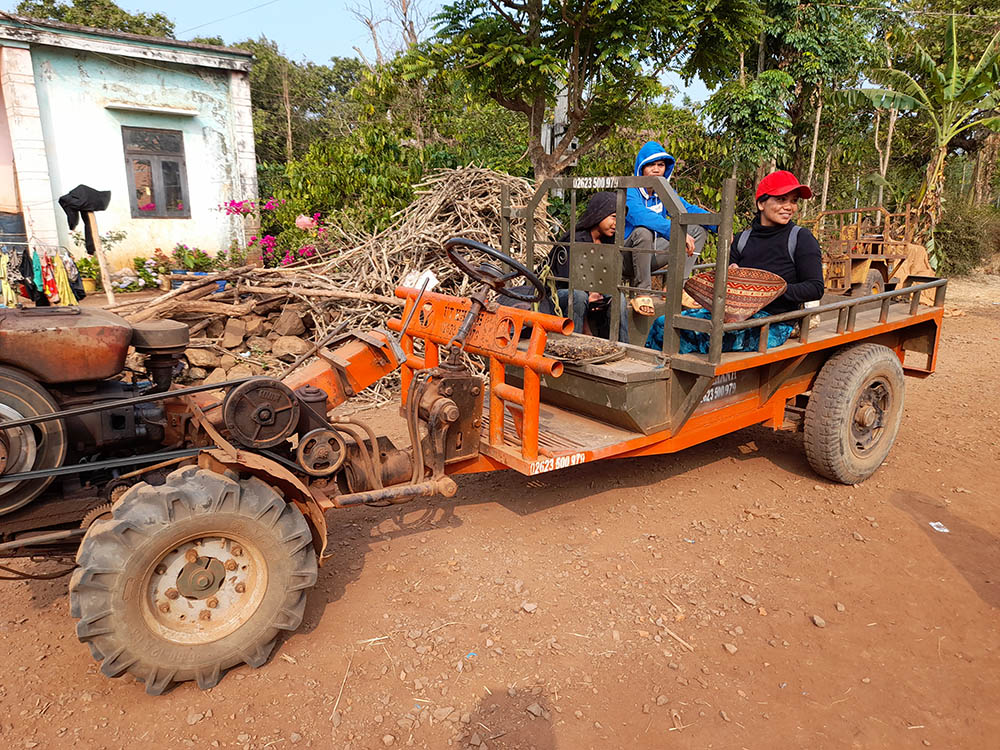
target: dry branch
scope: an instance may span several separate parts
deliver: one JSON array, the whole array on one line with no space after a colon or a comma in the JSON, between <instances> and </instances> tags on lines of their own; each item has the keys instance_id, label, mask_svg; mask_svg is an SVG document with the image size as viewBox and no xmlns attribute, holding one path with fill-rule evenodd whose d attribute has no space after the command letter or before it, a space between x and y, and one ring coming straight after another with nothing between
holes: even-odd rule
<instances>
[{"instance_id":1,"label":"dry branch","mask_svg":"<svg viewBox=\"0 0 1000 750\"><path fill-rule=\"evenodd\" d=\"M534 192L529 181L480 168L470 167L434 172L416 187L417 199L395 216L389 227L373 236L357 236L333 227L322 235L317 258L282 268L241 268L203 277L154 299L120 305L114 308L134 322L160 317L184 320L194 333L208 333L223 322L225 317L264 316L289 306L296 310L310 328L301 337L315 343L336 327L365 329L380 326L403 305L393 292L410 271L432 270L439 280L437 290L464 295L473 291L468 281L447 259L443 249L445 241L456 235L499 248L501 233L501 193L506 186L513 206L525 206ZM524 261L527 221L514 219L511 228L511 254ZM536 236L535 240L550 240L544 204L536 211L534 226L546 234ZM385 381L372 390L376 399L387 399L392 383ZM229 289L218 295L211 292L216 281L229 280ZM257 336L273 337L274 314ZM276 374L288 366L272 359L267 371ZM246 343L231 350L235 354L246 354Z\"/></svg>"}]
</instances>

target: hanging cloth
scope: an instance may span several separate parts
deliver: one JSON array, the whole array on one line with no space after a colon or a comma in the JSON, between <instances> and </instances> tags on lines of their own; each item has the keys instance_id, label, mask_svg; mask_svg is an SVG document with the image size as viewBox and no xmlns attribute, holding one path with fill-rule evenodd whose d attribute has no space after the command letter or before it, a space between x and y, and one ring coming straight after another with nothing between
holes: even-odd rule
<instances>
[{"instance_id":1,"label":"hanging cloth","mask_svg":"<svg viewBox=\"0 0 1000 750\"><path fill-rule=\"evenodd\" d=\"M44 292L41 277L41 264L36 250L30 251L26 248L23 252L19 270L22 277L25 290L25 296L37 306L48 306L49 302Z\"/></svg>"},{"instance_id":2,"label":"hanging cloth","mask_svg":"<svg viewBox=\"0 0 1000 750\"><path fill-rule=\"evenodd\" d=\"M69 281L69 285L74 297L77 301L82 300L86 297L79 272L74 260L70 255L62 256L62 261Z\"/></svg>"},{"instance_id":3,"label":"hanging cloth","mask_svg":"<svg viewBox=\"0 0 1000 750\"><path fill-rule=\"evenodd\" d=\"M11 256L7 253L2 253L0 259L0 300L4 307L15 307L17 304L17 296L12 287L10 281L10 266Z\"/></svg>"},{"instance_id":4,"label":"hanging cloth","mask_svg":"<svg viewBox=\"0 0 1000 750\"><path fill-rule=\"evenodd\" d=\"M56 254L52 261L52 267L59 298L61 300L60 304L67 306L74 306L79 305L72 289L66 268L59 254Z\"/></svg>"},{"instance_id":5,"label":"hanging cloth","mask_svg":"<svg viewBox=\"0 0 1000 750\"><path fill-rule=\"evenodd\" d=\"M42 257L42 274L45 293L51 303L56 305L60 304L60 299L59 290L56 281L55 274L51 257L46 252Z\"/></svg>"},{"instance_id":6,"label":"hanging cloth","mask_svg":"<svg viewBox=\"0 0 1000 750\"><path fill-rule=\"evenodd\" d=\"M79 185L73 190L59 198L59 203L67 215L67 222L70 230L74 229L82 213L106 210L110 201L111 191L99 191L84 185ZM85 245L88 254L93 255L96 251L90 223L84 218Z\"/></svg>"}]
</instances>

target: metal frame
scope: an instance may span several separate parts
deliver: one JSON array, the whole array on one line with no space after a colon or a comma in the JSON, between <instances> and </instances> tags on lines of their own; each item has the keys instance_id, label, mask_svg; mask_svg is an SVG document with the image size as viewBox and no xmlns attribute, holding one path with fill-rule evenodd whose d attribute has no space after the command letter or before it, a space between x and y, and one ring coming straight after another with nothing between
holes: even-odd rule
<instances>
[{"instance_id":1,"label":"metal frame","mask_svg":"<svg viewBox=\"0 0 1000 750\"><path fill-rule=\"evenodd\" d=\"M132 218L147 219L191 219L190 195L186 167L186 152L184 146L184 131L170 128L151 128L122 125L121 132L129 193L130 210ZM129 147L127 135L129 131L153 131L175 133L180 137L181 149L179 153L164 151L145 151ZM150 178L152 188L156 197L156 209L152 211L145 211L138 208L133 161L147 161L150 165ZM166 208L162 169L162 161L170 161L178 164L182 197L184 209L178 211L171 211Z\"/></svg>"},{"instance_id":2,"label":"metal frame","mask_svg":"<svg viewBox=\"0 0 1000 750\"><path fill-rule=\"evenodd\" d=\"M818 241L823 249L825 288L834 293L847 293L857 281L855 271L860 266L863 270L858 275L867 273L873 263L884 264L884 280L888 282L907 258L906 247L913 242L912 211L908 205L903 212L893 214L880 205L857 208L821 211L815 217L801 223L812 228ZM870 234L862 235L861 226L866 217L873 217ZM902 237L895 237L902 229Z\"/></svg>"}]
</instances>

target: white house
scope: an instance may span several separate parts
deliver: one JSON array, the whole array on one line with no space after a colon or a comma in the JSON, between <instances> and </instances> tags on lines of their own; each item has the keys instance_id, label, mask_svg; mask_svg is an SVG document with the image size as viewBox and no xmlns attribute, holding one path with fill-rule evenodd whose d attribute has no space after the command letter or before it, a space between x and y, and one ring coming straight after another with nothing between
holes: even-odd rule
<instances>
[{"instance_id":1,"label":"white house","mask_svg":"<svg viewBox=\"0 0 1000 750\"><path fill-rule=\"evenodd\" d=\"M0 232L7 232L22 219L28 239L81 252L72 241L58 198L80 184L112 192L108 209L95 215L101 232L124 230L128 236L110 257L112 269L126 266L134 255L150 255L156 247L168 252L179 242L214 253L227 248L243 232L242 220L217 209L227 201L258 197L248 71L253 57L246 51L5 15L0 17Z\"/></svg>"}]
</instances>

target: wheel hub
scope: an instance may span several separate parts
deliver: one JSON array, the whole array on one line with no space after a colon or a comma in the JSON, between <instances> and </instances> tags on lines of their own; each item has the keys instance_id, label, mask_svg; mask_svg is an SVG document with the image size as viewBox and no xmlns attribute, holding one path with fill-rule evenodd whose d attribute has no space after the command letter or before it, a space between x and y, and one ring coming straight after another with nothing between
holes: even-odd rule
<instances>
[{"instance_id":1,"label":"wheel hub","mask_svg":"<svg viewBox=\"0 0 1000 750\"><path fill-rule=\"evenodd\" d=\"M874 425L878 415L876 409L870 404L863 404L858 410L855 420L858 425L864 428L869 428Z\"/></svg>"},{"instance_id":2,"label":"wheel hub","mask_svg":"<svg viewBox=\"0 0 1000 750\"><path fill-rule=\"evenodd\" d=\"M220 536L205 536L191 539L165 552L146 577L144 617L156 632L174 642L200 644L215 641L233 632L245 623L259 607L267 587L267 566L258 550L238 539Z\"/></svg>"},{"instance_id":3,"label":"wheel hub","mask_svg":"<svg viewBox=\"0 0 1000 750\"><path fill-rule=\"evenodd\" d=\"M187 563L181 571L177 578L176 587L180 594L190 599L205 599L217 592L224 582L226 570L223 562L216 558L198 557L196 561Z\"/></svg>"},{"instance_id":4,"label":"wheel hub","mask_svg":"<svg viewBox=\"0 0 1000 750\"><path fill-rule=\"evenodd\" d=\"M851 434L854 452L859 455L865 455L877 446L884 431L885 423L885 416L890 406L890 393L886 383L881 380L876 380L868 385L860 394L854 413L851 428Z\"/></svg>"}]
</instances>

